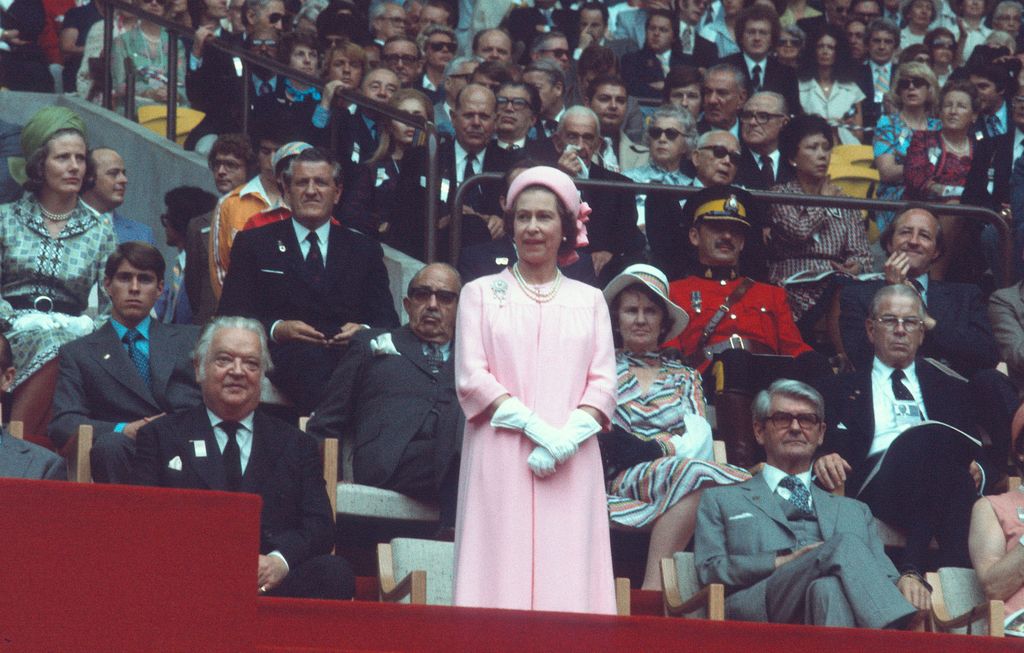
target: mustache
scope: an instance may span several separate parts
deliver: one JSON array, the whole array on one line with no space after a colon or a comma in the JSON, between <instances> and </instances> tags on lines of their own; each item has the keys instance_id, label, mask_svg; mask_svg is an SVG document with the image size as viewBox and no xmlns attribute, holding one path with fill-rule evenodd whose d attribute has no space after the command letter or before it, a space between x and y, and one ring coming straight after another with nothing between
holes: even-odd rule
<instances>
[{"instance_id":1,"label":"mustache","mask_svg":"<svg viewBox=\"0 0 1024 653\"><path fill-rule=\"evenodd\" d=\"M717 248L724 247L728 247L730 250L735 249L735 244L733 241L721 238L714 240L714 247Z\"/></svg>"}]
</instances>

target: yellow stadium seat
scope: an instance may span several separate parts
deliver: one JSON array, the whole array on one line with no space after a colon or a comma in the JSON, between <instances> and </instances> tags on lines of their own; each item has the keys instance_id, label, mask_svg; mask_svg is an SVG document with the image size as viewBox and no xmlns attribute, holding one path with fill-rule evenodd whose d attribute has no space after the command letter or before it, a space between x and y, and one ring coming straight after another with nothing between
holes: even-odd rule
<instances>
[{"instance_id":1,"label":"yellow stadium seat","mask_svg":"<svg viewBox=\"0 0 1024 653\"><path fill-rule=\"evenodd\" d=\"M165 105L146 105L137 107L138 123L162 137L166 136L166 126L167 110ZM186 107L177 107L176 140L179 145L183 145L188 135L205 117L205 113Z\"/></svg>"},{"instance_id":2,"label":"yellow stadium seat","mask_svg":"<svg viewBox=\"0 0 1024 653\"><path fill-rule=\"evenodd\" d=\"M874 155L872 145L848 144L842 144L834 147L832 151L831 161L833 165L841 164L852 165L860 167L872 167L874 162Z\"/></svg>"},{"instance_id":3,"label":"yellow stadium seat","mask_svg":"<svg viewBox=\"0 0 1024 653\"><path fill-rule=\"evenodd\" d=\"M838 164L833 160L829 169L829 175L833 183L839 186L847 196L859 198L870 198L874 193L874 189L879 180L879 174L877 170L861 166L845 164Z\"/></svg>"}]
</instances>

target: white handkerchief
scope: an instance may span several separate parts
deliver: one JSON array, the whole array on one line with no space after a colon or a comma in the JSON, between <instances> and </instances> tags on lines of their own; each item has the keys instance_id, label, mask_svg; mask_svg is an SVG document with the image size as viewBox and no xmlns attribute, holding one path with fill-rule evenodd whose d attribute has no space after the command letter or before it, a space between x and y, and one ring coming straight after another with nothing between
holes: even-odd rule
<instances>
[{"instance_id":1,"label":"white handkerchief","mask_svg":"<svg viewBox=\"0 0 1024 653\"><path fill-rule=\"evenodd\" d=\"M393 343L391 333L384 333L370 341L369 345L373 356L392 355L400 355Z\"/></svg>"},{"instance_id":2,"label":"white handkerchief","mask_svg":"<svg viewBox=\"0 0 1024 653\"><path fill-rule=\"evenodd\" d=\"M753 517L752 513L746 512L740 514L728 517L728 521L733 521L747 518L751 518Z\"/></svg>"},{"instance_id":3,"label":"white handkerchief","mask_svg":"<svg viewBox=\"0 0 1024 653\"><path fill-rule=\"evenodd\" d=\"M170 460L168 464L168 468L178 471L182 470L182 462L179 456L175 456L174 458Z\"/></svg>"},{"instance_id":4,"label":"white handkerchief","mask_svg":"<svg viewBox=\"0 0 1024 653\"><path fill-rule=\"evenodd\" d=\"M836 428L840 430L848 430L847 426L841 422L839 422Z\"/></svg>"}]
</instances>

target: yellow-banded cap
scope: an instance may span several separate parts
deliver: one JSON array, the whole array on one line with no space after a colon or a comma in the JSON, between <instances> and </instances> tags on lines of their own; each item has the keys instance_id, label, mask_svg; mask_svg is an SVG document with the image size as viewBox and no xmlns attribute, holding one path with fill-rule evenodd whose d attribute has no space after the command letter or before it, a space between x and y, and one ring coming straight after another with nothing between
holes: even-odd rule
<instances>
[{"instance_id":1,"label":"yellow-banded cap","mask_svg":"<svg viewBox=\"0 0 1024 653\"><path fill-rule=\"evenodd\" d=\"M719 197L705 201L696 208L693 215L694 224L701 220L731 221L740 223L747 227L751 226L744 204L738 200L735 194L730 194L725 197Z\"/></svg>"}]
</instances>

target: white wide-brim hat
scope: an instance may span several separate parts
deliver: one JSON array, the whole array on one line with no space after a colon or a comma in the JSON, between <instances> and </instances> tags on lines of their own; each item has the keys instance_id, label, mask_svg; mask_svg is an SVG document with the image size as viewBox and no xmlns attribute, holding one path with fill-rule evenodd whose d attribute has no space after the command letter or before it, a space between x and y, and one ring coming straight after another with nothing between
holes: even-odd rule
<instances>
[{"instance_id":1,"label":"white wide-brim hat","mask_svg":"<svg viewBox=\"0 0 1024 653\"><path fill-rule=\"evenodd\" d=\"M689 317L685 310L670 300L668 280L664 273L656 267L645 264L635 264L628 267L610 281L603 292L606 300L610 307L616 296L624 289L637 283L643 283L662 299L666 306L671 326L663 341L670 341L676 338L685 328L689 321Z\"/></svg>"}]
</instances>

